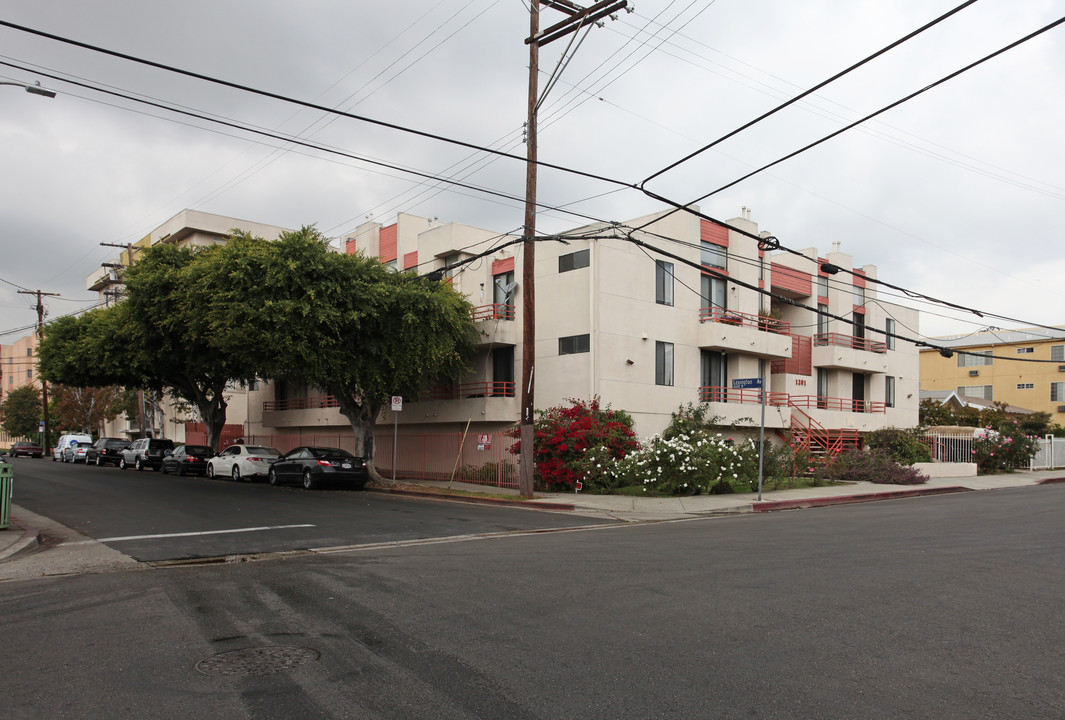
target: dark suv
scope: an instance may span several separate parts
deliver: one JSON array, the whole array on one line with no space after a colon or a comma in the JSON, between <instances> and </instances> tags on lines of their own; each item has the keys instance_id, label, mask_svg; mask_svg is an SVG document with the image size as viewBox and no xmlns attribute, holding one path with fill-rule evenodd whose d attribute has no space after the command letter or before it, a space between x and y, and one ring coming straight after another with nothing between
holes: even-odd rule
<instances>
[{"instance_id":1,"label":"dark suv","mask_svg":"<svg viewBox=\"0 0 1065 720\"><path fill-rule=\"evenodd\" d=\"M118 465L120 461L121 451L131 445L130 441L122 438L100 438L86 451L85 458L86 465L93 464L99 466L107 464L111 464Z\"/></svg>"},{"instance_id":2,"label":"dark suv","mask_svg":"<svg viewBox=\"0 0 1065 720\"><path fill-rule=\"evenodd\" d=\"M142 438L133 441L131 445L120 452L119 461L119 467L123 469L132 466L139 471L146 467L157 470L161 467L162 460L167 451L173 451L175 446L171 439Z\"/></svg>"}]
</instances>

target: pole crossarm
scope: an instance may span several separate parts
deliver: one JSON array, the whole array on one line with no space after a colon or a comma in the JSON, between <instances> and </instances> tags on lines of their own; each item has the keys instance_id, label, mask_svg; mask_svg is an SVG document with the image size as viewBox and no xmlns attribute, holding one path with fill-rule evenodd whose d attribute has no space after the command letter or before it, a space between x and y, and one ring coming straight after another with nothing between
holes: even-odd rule
<instances>
[{"instance_id":1,"label":"pole crossarm","mask_svg":"<svg viewBox=\"0 0 1065 720\"><path fill-rule=\"evenodd\" d=\"M629 0L603 0L588 8L581 8L573 3L557 4L553 2L542 3L548 6L570 14L570 17L552 26L529 37L524 41L526 45L535 43L542 46L578 30L583 27L599 20L626 7Z\"/></svg>"}]
</instances>

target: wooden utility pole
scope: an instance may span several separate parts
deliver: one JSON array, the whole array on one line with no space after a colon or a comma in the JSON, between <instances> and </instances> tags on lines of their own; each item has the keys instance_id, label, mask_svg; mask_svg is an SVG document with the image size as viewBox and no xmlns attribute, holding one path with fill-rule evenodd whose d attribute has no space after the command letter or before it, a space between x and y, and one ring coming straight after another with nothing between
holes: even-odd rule
<instances>
[{"instance_id":1,"label":"wooden utility pole","mask_svg":"<svg viewBox=\"0 0 1065 720\"><path fill-rule=\"evenodd\" d=\"M43 377L40 377L41 385L43 419L44 429L42 446L46 452L50 452L49 441L49 437L50 429L47 384ZM39 352L40 342L43 337L43 330L44 310L42 296L59 296L59 293L48 293L40 290L30 291L18 290L17 294L25 294L36 295L37 301L36 309L38 316L37 334L38 338L38 350Z\"/></svg>"},{"instance_id":2,"label":"wooden utility pole","mask_svg":"<svg viewBox=\"0 0 1065 720\"><path fill-rule=\"evenodd\" d=\"M538 96L539 50L540 46L572 33L626 6L628 0L604 0L588 8L584 8L567 0L530 0L530 33L525 42L530 48L528 114L526 131L527 151L526 196L523 241L522 282L523 308L522 387L520 417L520 435L519 490L521 497L532 498L534 489L534 427L535 313L535 250L537 171L537 108L541 100ZM540 32L539 27L540 4L560 11L570 17Z\"/></svg>"},{"instance_id":3,"label":"wooden utility pole","mask_svg":"<svg viewBox=\"0 0 1065 720\"><path fill-rule=\"evenodd\" d=\"M101 266L108 267L130 267L133 263L133 256L134 248L132 243L120 244L101 242L100 245L109 247L126 248L127 253L125 265L117 265L109 263L105 263ZM145 403L144 392L142 388L138 388L138 421L139 437L145 437Z\"/></svg>"}]
</instances>

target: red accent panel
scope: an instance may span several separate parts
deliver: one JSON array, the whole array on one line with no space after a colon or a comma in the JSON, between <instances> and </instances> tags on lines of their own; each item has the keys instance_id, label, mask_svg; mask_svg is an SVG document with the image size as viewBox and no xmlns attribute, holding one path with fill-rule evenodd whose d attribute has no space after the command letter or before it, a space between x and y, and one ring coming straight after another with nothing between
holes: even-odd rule
<instances>
[{"instance_id":1,"label":"red accent panel","mask_svg":"<svg viewBox=\"0 0 1065 720\"><path fill-rule=\"evenodd\" d=\"M866 287L866 278L863 272L858 270L854 270L853 281L853 286L862 288Z\"/></svg>"},{"instance_id":2,"label":"red accent panel","mask_svg":"<svg viewBox=\"0 0 1065 720\"><path fill-rule=\"evenodd\" d=\"M355 238L346 240L345 250L346 254L355 254L358 250Z\"/></svg>"},{"instance_id":3,"label":"red accent panel","mask_svg":"<svg viewBox=\"0 0 1065 720\"><path fill-rule=\"evenodd\" d=\"M515 258L511 257L494 261L492 267L492 274L493 276L513 271L515 268Z\"/></svg>"},{"instance_id":4,"label":"red accent panel","mask_svg":"<svg viewBox=\"0 0 1065 720\"><path fill-rule=\"evenodd\" d=\"M788 373L808 376L812 376L812 339L808 336L804 336L792 334L792 356L786 359L774 360L771 364L771 374Z\"/></svg>"},{"instance_id":5,"label":"red accent panel","mask_svg":"<svg viewBox=\"0 0 1065 720\"><path fill-rule=\"evenodd\" d=\"M771 287L797 293L804 296L809 296L812 291L812 278L809 273L798 270L776 263L772 263Z\"/></svg>"},{"instance_id":6,"label":"red accent panel","mask_svg":"<svg viewBox=\"0 0 1065 720\"><path fill-rule=\"evenodd\" d=\"M728 228L705 220L700 220L700 240L723 246L728 247L729 243Z\"/></svg>"},{"instance_id":7,"label":"red accent panel","mask_svg":"<svg viewBox=\"0 0 1065 720\"><path fill-rule=\"evenodd\" d=\"M398 236L396 224L380 228L380 247L379 260L386 263L397 259L397 240Z\"/></svg>"},{"instance_id":8,"label":"red accent panel","mask_svg":"<svg viewBox=\"0 0 1065 720\"><path fill-rule=\"evenodd\" d=\"M405 270L410 269L418 265L418 255L417 251L413 251L415 252L408 253L404 255L404 262L403 269Z\"/></svg>"}]
</instances>

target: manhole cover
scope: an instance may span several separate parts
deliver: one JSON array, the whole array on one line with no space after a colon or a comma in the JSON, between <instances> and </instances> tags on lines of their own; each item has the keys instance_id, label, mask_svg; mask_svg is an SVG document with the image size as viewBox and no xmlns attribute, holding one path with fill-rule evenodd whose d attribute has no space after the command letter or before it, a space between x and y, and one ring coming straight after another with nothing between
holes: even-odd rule
<instances>
[{"instance_id":1,"label":"manhole cover","mask_svg":"<svg viewBox=\"0 0 1065 720\"><path fill-rule=\"evenodd\" d=\"M266 675L291 668L320 659L320 653L312 648L290 646L266 646L225 652L205 659L196 664L196 670L208 675Z\"/></svg>"}]
</instances>

